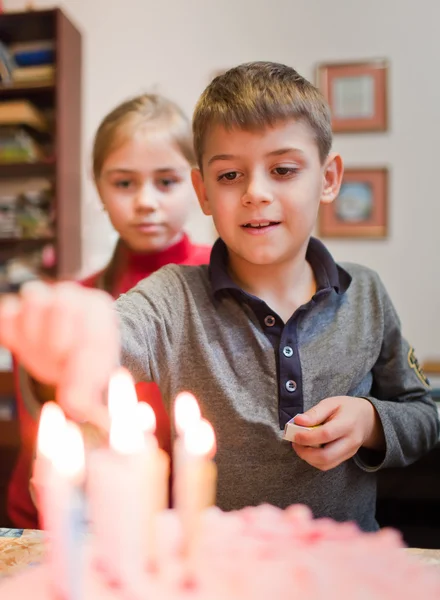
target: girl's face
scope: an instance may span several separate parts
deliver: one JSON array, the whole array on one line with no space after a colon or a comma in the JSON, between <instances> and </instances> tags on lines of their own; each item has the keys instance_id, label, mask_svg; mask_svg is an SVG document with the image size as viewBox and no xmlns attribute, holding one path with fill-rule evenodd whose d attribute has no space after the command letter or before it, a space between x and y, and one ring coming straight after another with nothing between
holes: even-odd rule
<instances>
[{"instance_id":1,"label":"girl's face","mask_svg":"<svg viewBox=\"0 0 440 600\"><path fill-rule=\"evenodd\" d=\"M179 241L183 234L183 228L195 198L190 175L191 167L175 143L165 135L149 131L141 132L117 148L106 157L97 184L98 192L114 228L129 247L136 252L156 252L164 249Z\"/></svg>"}]
</instances>

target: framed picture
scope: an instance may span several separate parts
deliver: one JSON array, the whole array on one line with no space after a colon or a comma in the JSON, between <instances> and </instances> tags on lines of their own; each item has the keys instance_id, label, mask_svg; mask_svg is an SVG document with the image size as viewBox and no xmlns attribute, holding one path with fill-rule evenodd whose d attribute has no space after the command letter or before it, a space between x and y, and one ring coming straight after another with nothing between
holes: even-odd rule
<instances>
[{"instance_id":1,"label":"framed picture","mask_svg":"<svg viewBox=\"0 0 440 600\"><path fill-rule=\"evenodd\" d=\"M387 77L388 67L386 62L381 60L361 63L335 64L323 64L318 67L317 75L319 88L329 103L332 115L332 128L335 133L346 132L385 131L387 127Z\"/></svg>"},{"instance_id":2,"label":"framed picture","mask_svg":"<svg viewBox=\"0 0 440 600\"><path fill-rule=\"evenodd\" d=\"M319 233L321 237L345 238L349 237L358 238L383 238L387 237L388 215L388 170L384 168L346 168L340 192L336 200L329 204L323 204L320 208L318 223Z\"/></svg>"}]
</instances>

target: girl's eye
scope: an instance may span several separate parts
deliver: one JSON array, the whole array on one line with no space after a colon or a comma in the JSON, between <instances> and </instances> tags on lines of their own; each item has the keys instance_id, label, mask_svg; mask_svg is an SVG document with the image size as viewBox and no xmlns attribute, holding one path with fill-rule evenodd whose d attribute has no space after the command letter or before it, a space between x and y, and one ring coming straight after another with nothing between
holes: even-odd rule
<instances>
[{"instance_id":1,"label":"girl's eye","mask_svg":"<svg viewBox=\"0 0 440 600\"><path fill-rule=\"evenodd\" d=\"M160 186L165 188L169 188L171 187L177 183L177 179L173 178L162 178L158 180L159 187Z\"/></svg>"},{"instance_id":2,"label":"girl's eye","mask_svg":"<svg viewBox=\"0 0 440 600\"><path fill-rule=\"evenodd\" d=\"M299 169L295 167L278 167L274 169L275 174L280 176L293 175L297 173Z\"/></svg>"},{"instance_id":3,"label":"girl's eye","mask_svg":"<svg viewBox=\"0 0 440 600\"><path fill-rule=\"evenodd\" d=\"M115 182L114 186L115 185L118 188L123 189L127 189L131 186L132 182L131 180L122 180Z\"/></svg>"},{"instance_id":4,"label":"girl's eye","mask_svg":"<svg viewBox=\"0 0 440 600\"><path fill-rule=\"evenodd\" d=\"M231 171L218 176L217 181L225 180L228 181L233 181L237 179L238 175L239 174L235 171Z\"/></svg>"}]
</instances>

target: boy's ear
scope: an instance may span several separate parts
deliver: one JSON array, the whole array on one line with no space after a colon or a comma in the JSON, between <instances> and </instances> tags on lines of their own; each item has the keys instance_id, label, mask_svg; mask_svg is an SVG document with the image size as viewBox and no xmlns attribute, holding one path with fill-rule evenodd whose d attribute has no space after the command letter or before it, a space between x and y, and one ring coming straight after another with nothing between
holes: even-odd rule
<instances>
[{"instance_id":1,"label":"boy's ear","mask_svg":"<svg viewBox=\"0 0 440 600\"><path fill-rule=\"evenodd\" d=\"M203 176L199 168L193 168L191 172L191 177L193 186L197 196L199 203L204 214L209 216L212 214L210 208L206 193L206 188L203 180Z\"/></svg>"},{"instance_id":2,"label":"boy's ear","mask_svg":"<svg viewBox=\"0 0 440 600\"><path fill-rule=\"evenodd\" d=\"M324 182L320 201L323 203L331 203L337 198L341 185L343 176L344 168L342 159L340 155L336 153L332 153L326 159L324 167Z\"/></svg>"}]
</instances>

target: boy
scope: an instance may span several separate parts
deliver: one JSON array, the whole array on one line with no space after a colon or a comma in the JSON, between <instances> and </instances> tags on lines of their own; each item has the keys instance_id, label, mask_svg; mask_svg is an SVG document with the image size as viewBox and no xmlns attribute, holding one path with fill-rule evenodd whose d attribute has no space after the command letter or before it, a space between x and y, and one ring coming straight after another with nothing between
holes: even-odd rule
<instances>
[{"instance_id":1,"label":"boy","mask_svg":"<svg viewBox=\"0 0 440 600\"><path fill-rule=\"evenodd\" d=\"M408 465L432 447L438 439L439 427L436 409L408 342L402 338L398 317L376 273L356 265L338 266L322 244L311 237L320 202L332 202L338 195L343 172L341 156L330 152L332 142L329 108L317 90L289 67L272 63L253 63L239 66L214 79L195 107L193 126L199 169L193 170L193 182L204 214L212 215L220 237L214 246L209 267L166 266L117 301L123 362L137 379L157 381L168 406L179 391L188 389L198 397L204 415L212 422L218 438L218 505L226 510L268 501L282 507L298 502L309 504L315 515L355 521L365 530L376 530L375 511L376 482L374 473L381 467ZM22 299L9 299L0 312L1 342L11 347L36 377L58 385L59 401L76 417L98 420L99 397L117 360L118 342L116 319L106 299L91 291L63 285L23 291ZM293 445L281 439L285 422L299 414L297 424L321 426L299 433Z\"/></svg>"}]
</instances>

